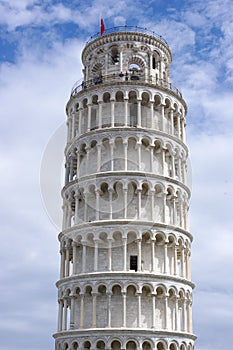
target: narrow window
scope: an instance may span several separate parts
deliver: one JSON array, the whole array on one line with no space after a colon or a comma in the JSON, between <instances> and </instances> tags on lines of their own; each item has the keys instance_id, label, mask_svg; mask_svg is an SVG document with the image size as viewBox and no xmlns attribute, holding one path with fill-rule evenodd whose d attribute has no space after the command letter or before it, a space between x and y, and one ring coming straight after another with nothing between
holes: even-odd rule
<instances>
[{"instance_id":1,"label":"narrow window","mask_svg":"<svg viewBox=\"0 0 233 350\"><path fill-rule=\"evenodd\" d=\"M152 68L155 69L156 67L156 60L154 56L153 55Z\"/></svg>"},{"instance_id":2,"label":"narrow window","mask_svg":"<svg viewBox=\"0 0 233 350\"><path fill-rule=\"evenodd\" d=\"M130 256L130 270L134 270L137 271L137 267L138 265L137 260L137 256Z\"/></svg>"}]
</instances>

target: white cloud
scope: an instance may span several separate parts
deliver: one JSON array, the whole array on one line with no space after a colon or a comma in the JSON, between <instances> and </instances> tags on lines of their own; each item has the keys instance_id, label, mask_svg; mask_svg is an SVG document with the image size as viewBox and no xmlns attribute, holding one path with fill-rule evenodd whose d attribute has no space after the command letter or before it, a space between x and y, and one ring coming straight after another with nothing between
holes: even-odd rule
<instances>
[{"instance_id":1,"label":"white cloud","mask_svg":"<svg viewBox=\"0 0 233 350\"><path fill-rule=\"evenodd\" d=\"M1 349L14 350L17 335L17 347L37 350L54 346L51 335L56 329L57 318L56 290L54 283L59 274L59 247L57 239L58 230L51 223L43 210L40 189L40 166L43 153L47 143L60 123L65 121L65 106L72 85L80 76L81 69L79 57L83 44L74 39L63 44L55 42L50 51L42 51L35 45L34 50L24 49L16 64L1 64L0 82L1 120L2 124L1 141L1 166L2 170L0 187L1 195L0 202L1 208L1 259L5 267L0 272L1 287L0 292L2 297L0 304L3 322L0 322L1 336Z\"/></svg>"}]
</instances>

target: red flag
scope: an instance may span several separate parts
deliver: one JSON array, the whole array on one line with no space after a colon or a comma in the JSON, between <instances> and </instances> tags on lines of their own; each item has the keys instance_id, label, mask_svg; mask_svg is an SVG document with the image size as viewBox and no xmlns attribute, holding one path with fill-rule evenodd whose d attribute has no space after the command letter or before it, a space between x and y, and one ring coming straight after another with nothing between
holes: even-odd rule
<instances>
[{"instance_id":1,"label":"red flag","mask_svg":"<svg viewBox=\"0 0 233 350\"><path fill-rule=\"evenodd\" d=\"M105 27L103 19L101 17L100 29L100 33L102 36L105 30Z\"/></svg>"}]
</instances>

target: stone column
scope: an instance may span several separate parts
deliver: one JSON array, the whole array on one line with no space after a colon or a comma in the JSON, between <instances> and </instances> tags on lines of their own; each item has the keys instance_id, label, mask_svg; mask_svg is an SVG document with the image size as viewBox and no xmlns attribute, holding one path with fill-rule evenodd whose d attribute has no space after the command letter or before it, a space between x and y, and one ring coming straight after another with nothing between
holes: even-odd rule
<instances>
[{"instance_id":1,"label":"stone column","mask_svg":"<svg viewBox=\"0 0 233 350\"><path fill-rule=\"evenodd\" d=\"M182 160L182 166L183 180L184 184L187 184L187 178L186 165L186 161L184 160Z\"/></svg>"},{"instance_id":2,"label":"stone column","mask_svg":"<svg viewBox=\"0 0 233 350\"><path fill-rule=\"evenodd\" d=\"M61 248L60 252L61 258L60 273L60 279L61 279L65 277L65 253L64 248Z\"/></svg>"},{"instance_id":3,"label":"stone column","mask_svg":"<svg viewBox=\"0 0 233 350\"><path fill-rule=\"evenodd\" d=\"M94 272L98 271L98 240L94 239Z\"/></svg>"},{"instance_id":4,"label":"stone column","mask_svg":"<svg viewBox=\"0 0 233 350\"><path fill-rule=\"evenodd\" d=\"M141 171L141 141L137 142L138 157L138 170Z\"/></svg>"},{"instance_id":5,"label":"stone column","mask_svg":"<svg viewBox=\"0 0 233 350\"><path fill-rule=\"evenodd\" d=\"M76 295L72 294L74 295L71 295L71 301L70 316L70 329L74 329L74 323L75 307L75 301Z\"/></svg>"},{"instance_id":6,"label":"stone column","mask_svg":"<svg viewBox=\"0 0 233 350\"><path fill-rule=\"evenodd\" d=\"M87 108L88 106L88 110L87 123L87 131L90 131L91 121L91 104L88 103Z\"/></svg>"},{"instance_id":7,"label":"stone column","mask_svg":"<svg viewBox=\"0 0 233 350\"><path fill-rule=\"evenodd\" d=\"M127 269L127 238L123 238L123 271L126 271Z\"/></svg>"},{"instance_id":8,"label":"stone column","mask_svg":"<svg viewBox=\"0 0 233 350\"><path fill-rule=\"evenodd\" d=\"M69 161L67 159L65 167L65 185L67 185L69 183L70 171Z\"/></svg>"},{"instance_id":9,"label":"stone column","mask_svg":"<svg viewBox=\"0 0 233 350\"><path fill-rule=\"evenodd\" d=\"M58 300L59 305L58 318L58 332L61 331L62 331L63 325L62 323L63 319L63 300L61 299Z\"/></svg>"},{"instance_id":10,"label":"stone column","mask_svg":"<svg viewBox=\"0 0 233 350\"><path fill-rule=\"evenodd\" d=\"M168 297L166 294L164 297L164 328L167 329L168 327Z\"/></svg>"},{"instance_id":11,"label":"stone column","mask_svg":"<svg viewBox=\"0 0 233 350\"><path fill-rule=\"evenodd\" d=\"M123 303L123 321L122 323L124 324L122 324L125 329L126 325L126 291L122 291Z\"/></svg>"},{"instance_id":12,"label":"stone column","mask_svg":"<svg viewBox=\"0 0 233 350\"><path fill-rule=\"evenodd\" d=\"M101 128L102 128L102 107L103 101L99 101L98 103L99 109L99 116L98 127Z\"/></svg>"},{"instance_id":13,"label":"stone column","mask_svg":"<svg viewBox=\"0 0 233 350\"><path fill-rule=\"evenodd\" d=\"M137 103L137 107L138 111L137 115L138 113L137 123L137 127L141 127L141 100L138 100Z\"/></svg>"},{"instance_id":14,"label":"stone column","mask_svg":"<svg viewBox=\"0 0 233 350\"><path fill-rule=\"evenodd\" d=\"M188 248L186 251L186 277L189 281L191 279L190 266L190 252Z\"/></svg>"},{"instance_id":15,"label":"stone column","mask_svg":"<svg viewBox=\"0 0 233 350\"><path fill-rule=\"evenodd\" d=\"M98 221L100 218L100 190L98 189L97 188L95 192L96 194L96 220Z\"/></svg>"},{"instance_id":16,"label":"stone column","mask_svg":"<svg viewBox=\"0 0 233 350\"><path fill-rule=\"evenodd\" d=\"M173 225L176 225L177 221L176 223L177 220L175 219L177 218L176 213L176 198L174 195L171 200L172 200L172 204L173 218L172 216Z\"/></svg>"},{"instance_id":17,"label":"stone column","mask_svg":"<svg viewBox=\"0 0 233 350\"><path fill-rule=\"evenodd\" d=\"M101 168L101 151L102 147L100 143L97 143L97 172L100 172Z\"/></svg>"},{"instance_id":18,"label":"stone column","mask_svg":"<svg viewBox=\"0 0 233 350\"><path fill-rule=\"evenodd\" d=\"M151 218L150 216L151 221L154 221L154 201L155 189L154 191L153 189L149 191L150 198L151 210Z\"/></svg>"},{"instance_id":19,"label":"stone column","mask_svg":"<svg viewBox=\"0 0 233 350\"><path fill-rule=\"evenodd\" d=\"M82 243L82 273L85 273L86 271L86 244L87 242L85 241L80 242Z\"/></svg>"},{"instance_id":20,"label":"stone column","mask_svg":"<svg viewBox=\"0 0 233 350\"><path fill-rule=\"evenodd\" d=\"M69 269L70 271L69 266L70 268L69 264L70 266L69 253L69 247L67 244L66 248L66 252L65 267L65 277L69 277Z\"/></svg>"},{"instance_id":21,"label":"stone column","mask_svg":"<svg viewBox=\"0 0 233 350\"><path fill-rule=\"evenodd\" d=\"M76 153L77 162L77 166L76 175L77 179L79 179L80 167L80 155L78 149Z\"/></svg>"},{"instance_id":22,"label":"stone column","mask_svg":"<svg viewBox=\"0 0 233 350\"><path fill-rule=\"evenodd\" d=\"M137 190L138 198L138 220L142 219L141 218L141 194L142 190L140 189Z\"/></svg>"},{"instance_id":23,"label":"stone column","mask_svg":"<svg viewBox=\"0 0 233 350\"><path fill-rule=\"evenodd\" d=\"M124 152L124 171L127 171L128 166L127 162L128 162L128 140L126 139L123 140Z\"/></svg>"},{"instance_id":24,"label":"stone column","mask_svg":"<svg viewBox=\"0 0 233 350\"><path fill-rule=\"evenodd\" d=\"M68 207L67 210L67 215L66 228L72 227L71 226L71 218L72 214L71 203L69 199L67 202L68 203L67 206Z\"/></svg>"},{"instance_id":25,"label":"stone column","mask_svg":"<svg viewBox=\"0 0 233 350\"><path fill-rule=\"evenodd\" d=\"M162 220L165 224L166 222L166 193L162 193L163 205L163 218Z\"/></svg>"},{"instance_id":26,"label":"stone column","mask_svg":"<svg viewBox=\"0 0 233 350\"><path fill-rule=\"evenodd\" d=\"M180 214L179 212L180 216L180 227L184 228L184 224L183 211L183 205L182 198L179 198Z\"/></svg>"},{"instance_id":27,"label":"stone column","mask_svg":"<svg viewBox=\"0 0 233 350\"><path fill-rule=\"evenodd\" d=\"M177 276L177 247L178 246L174 245L174 275Z\"/></svg>"},{"instance_id":28,"label":"stone column","mask_svg":"<svg viewBox=\"0 0 233 350\"><path fill-rule=\"evenodd\" d=\"M148 71L149 75L150 77L152 74L153 60L153 56L152 52L149 52L149 73Z\"/></svg>"},{"instance_id":29,"label":"stone column","mask_svg":"<svg viewBox=\"0 0 233 350\"><path fill-rule=\"evenodd\" d=\"M72 113L72 122L71 133L71 137L74 138L75 134L75 113Z\"/></svg>"},{"instance_id":30,"label":"stone column","mask_svg":"<svg viewBox=\"0 0 233 350\"><path fill-rule=\"evenodd\" d=\"M111 127L114 127L114 116L115 102L116 101L112 100L110 101L111 109Z\"/></svg>"},{"instance_id":31,"label":"stone column","mask_svg":"<svg viewBox=\"0 0 233 350\"><path fill-rule=\"evenodd\" d=\"M109 220L112 220L112 201L113 189L111 188L109 188Z\"/></svg>"},{"instance_id":32,"label":"stone column","mask_svg":"<svg viewBox=\"0 0 233 350\"><path fill-rule=\"evenodd\" d=\"M64 311L63 326L63 330L67 330L67 298L64 298Z\"/></svg>"},{"instance_id":33,"label":"stone column","mask_svg":"<svg viewBox=\"0 0 233 350\"><path fill-rule=\"evenodd\" d=\"M175 331L179 331L180 330L179 323L179 318L180 320L179 313L178 298L176 295L175 304Z\"/></svg>"},{"instance_id":34,"label":"stone column","mask_svg":"<svg viewBox=\"0 0 233 350\"><path fill-rule=\"evenodd\" d=\"M174 159L175 155L175 152L171 151L171 177L175 178L175 157Z\"/></svg>"},{"instance_id":35,"label":"stone column","mask_svg":"<svg viewBox=\"0 0 233 350\"><path fill-rule=\"evenodd\" d=\"M179 135L177 135L179 139L181 138L180 123L180 115L178 112L177 117L177 134Z\"/></svg>"},{"instance_id":36,"label":"stone column","mask_svg":"<svg viewBox=\"0 0 233 350\"><path fill-rule=\"evenodd\" d=\"M80 108L79 111L79 132L78 130L79 134L80 136L82 132L82 126L83 112L83 108Z\"/></svg>"},{"instance_id":37,"label":"stone column","mask_svg":"<svg viewBox=\"0 0 233 350\"><path fill-rule=\"evenodd\" d=\"M113 171L114 169L114 139L112 139L109 141L110 149L110 156L111 160L110 158L111 164L111 169L109 170Z\"/></svg>"},{"instance_id":38,"label":"stone column","mask_svg":"<svg viewBox=\"0 0 233 350\"><path fill-rule=\"evenodd\" d=\"M128 190L127 188L123 188L124 198L124 219L127 219L127 208L128 202L127 204L128 197L127 199L128 195Z\"/></svg>"},{"instance_id":39,"label":"stone column","mask_svg":"<svg viewBox=\"0 0 233 350\"><path fill-rule=\"evenodd\" d=\"M112 271L112 239L108 239L108 271Z\"/></svg>"},{"instance_id":40,"label":"stone column","mask_svg":"<svg viewBox=\"0 0 233 350\"><path fill-rule=\"evenodd\" d=\"M122 53L123 48L120 48L119 53L119 64L120 72L124 71L123 70L123 51Z\"/></svg>"},{"instance_id":41,"label":"stone column","mask_svg":"<svg viewBox=\"0 0 233 350\"><path fill-rule=\"evenodd\" d=\"M167 249L167 242L164 242L164 274L167 274L167 252L168 254Z\"/></svg>"},{"instance_id":42,"label":"stone column","mask_svg":"<svg viewBox=\"0 0 233 350\"><path fill-rule=\"evenodd\" d=\"M170 114L171 128L171 135L174 135L174 114L173 109L170 110Z\"/></svg>"},{"instance_id":43,"label":"stone column","mask_svg":"<svg viewBox=\"0 0 233 350\"><path fill-rule=\"evenodd\" d=\"M177 157L178 174L178 180L181 181L182 181L182 167L180 154L178 154Z\"/></svg>"},{"instance_id":44,"label":"stone column","mask_svg":"<svg viewBox=\"0 0 233 350\"><path fill-rule=\"evenodd\" d=\"M190 333L192 333L192 303L190 299L188 302L188 326L187 331Z\"/></svg>"},{"instance_id":45,"label":"stone column","mask_svg":"<svg viewBox=\"0 0 233 350\"><path fill-rule=\"evenodd\" d=\"M151 210L152 214L151 219L154 223L155 219L155 191L154 189L150 192L152 193L151 198Z\"/></svg>"},{"instance_id":46,"label":"stone column","mask_svg":"<svg viewBox=\"0 0 233 350\"><path fill-rule=\"evenodd\" d=\"M73 251L73 268L72 275L76 275L77 271L77 244L74 240L72 243Z\"/></svg>"},{"instance_id":47,"label":"stone column","mask_svg":"<svg viewBox=\"0 0 233 350\"><path fill-rule=\"evenodd\" d=\"M87 201L88 197L87 199L89 193L86 191L84 193L83 191L84 205L84 222L87 222Z\"/></svg>"},{"instance_id":48,"label":"stone column","mask_svg":"<svg viewBox=\"0 0 233 350\"><path fill-rule=\"evenodd\" d=\"M154 101L151 101L150 104L151 119L151 124L150 126L153 130L155 126L154 125Z\"/></svg>"},{"instance_id":49,"label":"stone column","mask_svg":"<svg viewBox=\"0 0 233 350\"><path fill-rule=\"evenodd\" d=\"M184 143L186 142L185 131L185 120L183 116L181 119L181 138Z\"/></svg>"},{"instance_id":50,"label":"stone column","mask_svg":"<svg viewBox=\"0 0 233 350\"><path fill-rule=\"evenodd\" d=\"M153 164L154 152L153 154L154 150L154 146L152 145L150 145L150 172L153 172Z\"/></svg>"},{"instance_id":51,"label":"stone column","mask_svg":"<svg viewBox=\"0 0 233 350\"><path fill-rule=\"evenodd\" d=\"M137 293L138 303L138 312L137 323L137 327L140 328L141 326L141 293Z\"/></svg>"},{"instance_id":52,"label":"stone column","mask_svg":"<svg viewBox=\"0 0 233 350\"><path fill-rule=\"evenodd\" d=\"M181 277L185 278L183 277L185 277L184 268L184 248L182 245L181 250Z\"/></svg>"},{"instance_id":53,"label":"stone column","mask_svg":"<svg viewBox=\"0 0 233 350\"><path fill-rule=\"evenodd\" d=\"M108 300L107 316L108 322L108 327L111 328L111 297L112 293L111 292L107 292Z\"/></svg>"},{"instance_id":54,"label":"stone column","mask_svg":"<svg viewBox=\"0 0 233 350\"><path fill-rule=\"evenodd\" d=\"M124 99L125 111L125 126L128 126L128 99Z\"/></svg>"},{"instance_id":55,"label":"stone column","mask_svg":"<svg viewBox=\"0 0 233 350\"><path fill-rule=\"evenodd\" d=\"M84 326L84 294L81 294L80 292L80 328L82 329Z\"/></svg>"},{"instance_id":56,"label":"stone column","mask_svg":"<svg viewBox=\"0 0 233 350\"><path fill-rule=\"evenodd\" d=\"M164 113L165 105L161 105L161 131L164 131Z\"/></svg>"},{"instance_id":57,"label":"stone column","mask_svg":"<svg viewBox=\"0 0 233 350\"><path fill-rule=\"evenodd\" d=\"M92 292L92 303L93 301L92 308L92 327L95 328L96 328L97 325L96 320L97 322L96 307L96 302L97 294Z\"/></svg>"},{"instance_id":58,"label":"stone column","mask_svg":"<svg viewBox=\"0 0 233 350\"><path fill-rule=\"evenodd\" d=\"M75 210L74 219L74 223L75 225L78 224L78 220L79 204L79 195L76 191L74 198L75 196Z\"/></svg>"},{"instance_id":59,"label":"stone column","mask_svg":"<svg viewBox=\"0 0 233 350\"><path fill-rule=\"evenodd\" d=\"M151 241L151 259L152 265L151 263L152 268L151 269L153 274L155 271L155 238L152 238Z\"/></svg>"},{"instance_id":60,"label":"stone column","mask_svg":"<svg viewBox=\"0 0 233 350\"><path fill-rule=\"evenodd\" d=\"M156 295L154 294L152 294L152 328L155 328L156 326L156 321L155 312L155 308L156 304L155 303Z\"/></svg>"},{"instance_id":61,"label":"stone column","mask_svg":"<svg viewBox=\"0 0 233 350\"><path fill-rule=\"evenodd\" d=\"M186 301L184 298L182 308L182 322L183 324L182 331L186 332L187 330L187 314L186 305Z\"/></svg>"},{"instance_id":62,"label":"stone column","mask_svg":"<svg viewBox=\"0 0 233 350\"><path fill-rule=\"evenodd\" d=\"M86 162L85 171L85 175L88 175L89 173L89 168L88 170L89 164L89 157L90 147L88 146L85 147L86 153Z\"/></svg>"},{"instance_id":63,"label":"stone column","mask_svg":"<svg viewBox=\"0 0 233 350\"><path fill-rule=\"evenodd\" d=\"M161 151L162 159L162 175L165 175L165 153L166 149L164 148L163 147Z\"/></svg>"},{"instance_id":64,"label":"stone column","mask_svg":"<svg viewBox=\"0 0 233 350\"><path fill-rule=\"evenodd\" d=\"M138 256L138 271L141 272L141 239L138 239L137 242Z\"/></svg>"}]
</instances>

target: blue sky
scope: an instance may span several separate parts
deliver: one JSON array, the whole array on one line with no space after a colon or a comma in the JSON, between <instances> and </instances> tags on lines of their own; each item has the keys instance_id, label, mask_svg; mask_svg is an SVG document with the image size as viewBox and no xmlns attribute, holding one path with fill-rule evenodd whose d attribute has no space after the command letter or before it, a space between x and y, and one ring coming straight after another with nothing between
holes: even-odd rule
<instances>
[{"instance_id":1,"label":"blue sky","mask_svg":"<svg viewBox=\"0 0 233 350\"><path fill-rule=\"evenodd\" d=\"M107 28L122 25L135 25L155 31L166 39L174 53L171 71L172 82L181 90L188 105L187 132L192 168L192 195L190 209L190 230L194 236L192 255L192 278L196 285L194 293L194 331L198 336L196 350L223 350L232 348L233 311L233 281L232 277L233 257L233 227L231 203L233 192L233 173L232 169L233 147L232 129L233 73L233 2L229 0L143 1L139 0L97 1L0 0L0 97L1 113L0 148L1 170L1 210L0 214L1 234L0 307L1 311L0 328L0 350L34 350L54 348L52 333L56 331L57 319L56 290L54 284L59 274L59 248L57 240L60 210L59 188L63 183L61 169L64 138L65 105L69 97L70 90L74 83L82 77L81 72L80 53L88 38L99 31L99 17L101 12ZM47 175L50 183L40 186L41 163L43 176ZM45 189L52 196L46 197L46 209L42 204L41 193L45 196ZM51 153L54 157L54 169L46 166ZM55 198L49 203L49 197Z\"/></svg>"}]
</instances>

